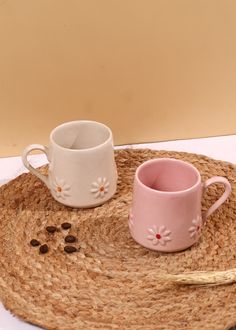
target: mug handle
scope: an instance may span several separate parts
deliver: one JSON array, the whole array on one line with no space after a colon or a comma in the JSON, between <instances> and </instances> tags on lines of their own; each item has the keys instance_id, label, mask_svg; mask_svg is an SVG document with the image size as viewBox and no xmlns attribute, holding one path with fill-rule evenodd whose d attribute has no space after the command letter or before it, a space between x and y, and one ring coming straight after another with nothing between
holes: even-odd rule
<instances>
[{"instance_id":1,"label":"mug handle","mask_svg":"<svg viewBox=\"0 0 236 330\"><path fill-rule=\"evenodd\" d=\"M226 178L219 176L215 176L207 180L203 183L203 187L204 191L211 185L217 183L223 183L225 187L225 190L221 197L204 213L203 218L203 222L205 222L207 218L208 217L218 208L223 204L230 194L232 189L230 184L228 180Z\"/></svg>"},{"instance_id":2,"label":"mug handle","mask_svg":"<svg viewBox=\"0 0 236 330\"><path fill-rule=\"evenodd\" d=\"M35 150L39 150L45 153L47 157L48 161L49 159L49 151L47 147L39 144L31 144L25 148L22 154L22 160L24 165L30 172L36 176L45 183L48 188L50 189L50 185L48 176L41 173L30 164L27 158L28 154L33 151Z\"/></svg>"}]
</instances>

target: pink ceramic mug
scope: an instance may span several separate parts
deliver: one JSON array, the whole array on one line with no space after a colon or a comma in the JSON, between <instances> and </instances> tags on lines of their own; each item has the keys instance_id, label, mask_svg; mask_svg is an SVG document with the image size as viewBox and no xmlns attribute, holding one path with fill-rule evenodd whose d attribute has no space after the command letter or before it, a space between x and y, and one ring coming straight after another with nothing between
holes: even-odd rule
<instances>
[{"instance_id":1,"label":"pink ceramic mug","mask_svg":"<svg viewBox=\"0 0 236 330\"><path fill-rule=\"evenodd\" d=\"M167 252L179 251L187 248L194 244L199 238L202 226L207 217L213 213L227 198L231 191L231 186L229 182L226 178L217 176L211 178L202 183L199 171L191 164L180 160L167 158L160 158L147 161L140 165L136 171L135 175L133 197L133 203L129 218L129 226L132 237L140 244L150 249ZM225 187L225 191L221 197L212 205L206 213L202 216L201 211L201 200L203 192L208 186L215 183L223 183Z\"/></svg>"}]
</instances>

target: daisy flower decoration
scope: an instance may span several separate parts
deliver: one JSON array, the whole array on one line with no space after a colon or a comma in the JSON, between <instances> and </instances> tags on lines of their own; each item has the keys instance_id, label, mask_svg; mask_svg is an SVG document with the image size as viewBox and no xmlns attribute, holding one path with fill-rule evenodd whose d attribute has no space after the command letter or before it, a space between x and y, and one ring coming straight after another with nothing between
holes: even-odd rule
<instances>
[{"instance_id":1,"label":"daisy flower decoration","mask_svg":"<svg viewBox=\"0 0 236 330\"><path fill-rule=\"evenodd\" d=\"M52 183L53 191L56 197L59 198L63 199L63 200L70 196L70 192L69 194L70 189L71 189L69 185L67 184L66 183L64 179L54 178L53 182Z\"/></svg>"},{"instance_id":2,"label":"daisy flower decoration","mask_svg":"<svg viewBox=\"0 0 236 330\"><path fill-rule=\"evenodd\" d=\"M200 235L201 230L202 226L202 220L201 216L198 215L195 219L192 220L192 226L190 227L188 231L189 231L190 237L195 239L196 238Z\"/></svg>"},{"instance_id":3,"label":"daisy flower decoration","mask_svg":"<svg viewBox=\"0 0 236 330\"><path fill-rule=\"evenodd\" d=\"M107 194L109 187L110 184L105 177L99 177L96 181L92 183L90 191L94 196L96 198L102 198Z\"/></svg>"},{"instance_id":4,"label":"daisy flower decoration","mask_svg":"<svg viewBox=\"0 0 236 330\"><path fill-rule=\"evenodd\" d=\"M153 225L152 228L148 228L148 230L147 230L149 234L147 237L147 239L152 241L153 245L157 245L160 244L161 246L165 246L166 244L172 240L170 236L171 235L171 231L169 230L163 225L158 228L156 225Z\"/></svg>"}]
</instances>

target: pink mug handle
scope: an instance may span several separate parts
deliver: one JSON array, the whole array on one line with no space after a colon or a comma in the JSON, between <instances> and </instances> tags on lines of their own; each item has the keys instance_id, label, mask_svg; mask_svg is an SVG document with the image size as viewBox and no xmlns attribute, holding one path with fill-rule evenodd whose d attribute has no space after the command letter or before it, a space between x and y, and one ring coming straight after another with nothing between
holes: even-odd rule
<instances>
[{"instance_id":1,"label":"pink mug handle","mask_svg":"<svg viewBox=\"0 0 236 330\"><path fill-rule=\"evenodd\" d=\"M226 178L219 176L215 176L205 181L204 185L203 183L203 188L204 190L211 185L215 183L223 183L225 187L225 190L221 197L207 210L203 216L203 223L207 218L207 217L211 215L219 206L223 204L230 194L232 189L231 190L231 186L229 182Z\"/></svg>"}]
</instances>

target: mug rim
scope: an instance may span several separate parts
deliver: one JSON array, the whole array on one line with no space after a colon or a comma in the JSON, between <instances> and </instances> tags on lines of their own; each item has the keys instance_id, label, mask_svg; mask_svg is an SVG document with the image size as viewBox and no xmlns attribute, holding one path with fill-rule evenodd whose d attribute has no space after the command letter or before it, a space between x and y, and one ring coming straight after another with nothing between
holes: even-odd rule
<instances>
[{"instance_id":1,"label":"mug rim","mask_svg":"<svg viewBox=\"0 0 236 330\"><path fill-rule=\"evenodd\" d=\"M174 158L169 158L165 157L163 158L157 158L145 161L138 167L135 174L135 178L139 184L140 185L144 188L151 192L164 195L178 195L187 193L194 190L196 188L201 184L201 177L200 173L197 168L190 163L185 161ZM186 165L192 169L197 175L197 182L193 185L190 187L186 189L175 191L163 191L154 189L150 187L149 187L142 182L139 177L139 172L150 163L156 163L160 161L167 161L181 163Z\"/></svg>"},{"instance_id":2,"label":"mug rim","mask_svg":"<svg viewBox=\"0 0 236 330\"><path fill-rule=\"evenodd\" d=\"M75 121L71 121L65 122L59 125L52 130L50 134L50 142L60 149L71 152L85 152L95 150L100 148L104 146L109 142L112 141L112 136L113 138L112 132L110 128L104 124L100 122L89 120L73 120ZM93 147L81 149L73 149L64 147L57 143L53 137L53 136L58 129L64 127L68 126L75 123L92 123L97 125L98 126L102 127L108 131L109 135L107 139L103 142Z\"/></svg>"}]
</instances>

